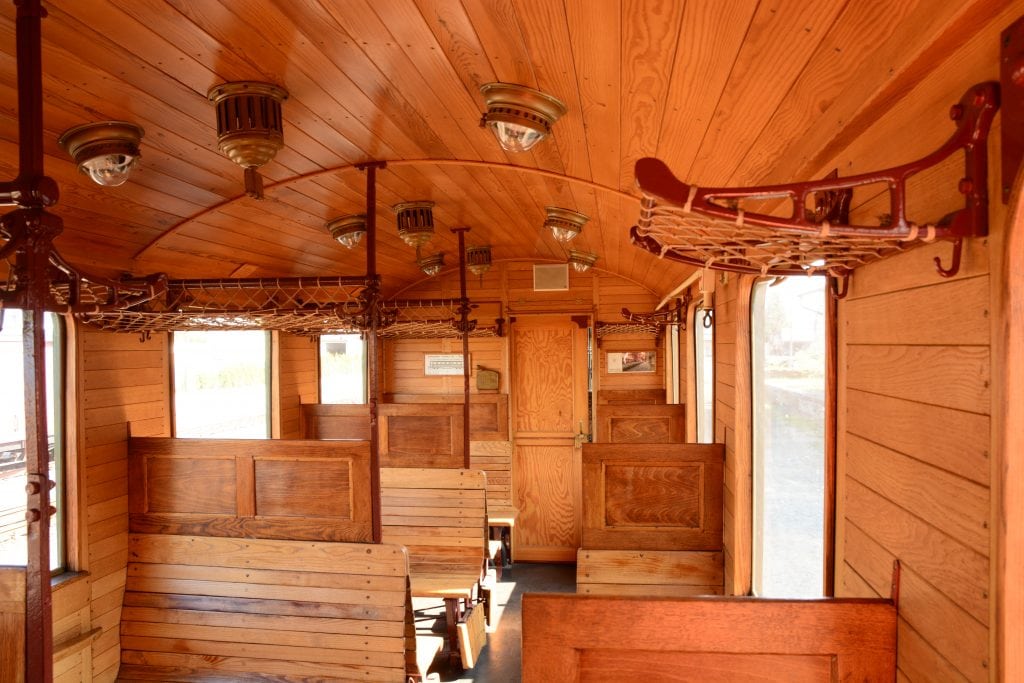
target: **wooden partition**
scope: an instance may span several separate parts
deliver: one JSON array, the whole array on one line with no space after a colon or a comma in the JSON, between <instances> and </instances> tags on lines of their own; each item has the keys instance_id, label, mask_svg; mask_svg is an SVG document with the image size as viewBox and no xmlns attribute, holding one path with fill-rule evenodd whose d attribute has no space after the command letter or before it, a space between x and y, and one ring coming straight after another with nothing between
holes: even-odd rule
<instances>
[{"instance_id":1,"label":"wooden partition","mask_svg":"<svg viewBox=\"0 0 1024 683\"><path fill-rule=\"evenodd\" d=\"M506 514L514 510L512 484L512 462L513 444L509 441L470 441L470 460L472 468L486 472L486 490L488 515L499 514Z\"/></svg>"},{"instance_id":2,"label":"wooden partition","mask_svg":"<svg viewBox=\"0 0 1024 683\"><path fill-rule=\"evenodd\" d=\"M722 492L723 444L646 444L642 446L597 443L583 445L583 549L686 550L717 551L722 549Z\"/></svg>"},{"instance_id":3,"label":"wooden partition","mask_svg":"<svg viewBox=\"0 0 1024 683\"><path fill-rule=\"evenodd\" d=\"M0 681L14 683L19 683L24 680L25 614L25 594L26 588L24 567L2 566L0 570Z\"/></svg>"},{"instance_id":4,"label":"wooden partition","mask_svg":"<svg viewBox=\"0 0 1024 683\"><path fill-rule=\"evenodd\" d=\"M142 438L132 438L129 443L129 496L130 530L141 533L166 533L240 537L368 542L371 538L369 447L367 442Z\"/></svg>"},{"instance_id":5,"label":"wooden partition","mask_svg":"<svg viewBox=\"0 0 1024 683\"><path fill-rule=\"evenodd\" d=\"M460 468L465 465L465 446L463 438L464 415L461 404L441 403L383 403L378 405L380 467L417 467ZM369 407L364 404L344 405L304 404L303 409L304 436L308 439L369 439Z\"/></svg>"},{"instance_id":6,"label":"wooden partition","mask_svg":"<svg viewBox=\"0 0 1024 683\"><path fill-rule=\"evenodd\" d=\"M302 436L307 439L342 439L368 441L370 436L369 408L367 404L301 404Z\"/></svg>"},{"instance_id":7,"label":"wooden partition","mask_svg":"<svg viewBox=\"0 0 1024 683\"><path fill-rule=\"evenodd\" d=\"M685 404L623 404L613 403L611 404L599 404L596 409L597 421L597 443L682 443L685 439Z\"/></svg>"},{"instance_id":8,"label":"wooden partition","mask_svg":"<svg viewBox=\"0 0 1024 683\"><path fill-rule=\"evenodd\" d=\"M470 395L470 439L474 441L507 441L509 437L509 402L507 394L485 394L475 393ZM384 399L386 403L437 403L462 405L464 395L438 394L386 393Z\"/></svg>"},{"instance_id":9,"label":"wooden partition","mask_svg":"<svg viewBox=\"0 0 1024 683\"><path fill-rule=\"evenodd\" d=\"M401 546L141 534L131 536L127 583L121 624L122 650L121 680L349 680L402 681L416 669L408 651L408 559Z\"/></svg>"},{"instance_id":10,"label":"wooden partition","mask_svg":"<svg viewBox=\"0 0 1024 683\"><path fill-rule=\"evenodd\" d=\"M890 600L843 599L790 601L749 598L686 598L660 599L548 594L528 594L523 597L522 628L523 682L527 683L554 681L616 682L628 679L650 681L723 681L750 680L792 683L831 681L895 681L896 669L896 609Z\"/></svg>"}]
</instances>

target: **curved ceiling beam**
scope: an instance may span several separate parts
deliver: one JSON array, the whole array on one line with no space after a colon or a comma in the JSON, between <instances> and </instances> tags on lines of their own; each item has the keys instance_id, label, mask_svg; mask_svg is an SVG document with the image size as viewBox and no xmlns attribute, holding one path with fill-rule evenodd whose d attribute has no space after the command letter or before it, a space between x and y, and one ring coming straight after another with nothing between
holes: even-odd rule
<instances>
[{"instance_id":1,"label":"curved ceiling beam","mask_svg":"<svg viewBox=\"0 0 1024 683\"><path fill-rule=\"evenodd\" d=\"M443 165L452 165L517 171L577 184L619 196L626 199L639 200L639 194L632 194L594 182L542 169L525 167L502 163L473 160L443 159L411 159L407 160L387 160L388 166ZM247 195L243 194L213 205L169 227L151 240L133 255L133 260L139 260L150 250L154 248L163 240L190 224L235 203L248 199ZM355 169L365 161L358 164L351 164L324 169L290 178L267 186L267 192L279 187L287 187L291 184Z\"/></svg>"}]
</instances>

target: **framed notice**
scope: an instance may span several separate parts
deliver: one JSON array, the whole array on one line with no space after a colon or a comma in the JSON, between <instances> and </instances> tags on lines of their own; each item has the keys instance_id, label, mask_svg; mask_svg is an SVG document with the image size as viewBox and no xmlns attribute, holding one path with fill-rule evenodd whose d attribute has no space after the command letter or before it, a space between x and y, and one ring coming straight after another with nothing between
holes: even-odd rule
<instances>
[{"instance_id":1,"label":"framed notice","mask_svg":"<svg viewBox=\"0 0 1024 683\"><path fill-rule=\"evenodd\" d=\"M460 352L459 354L424 354L424 374L428 376L449 375L458 375L460 376L464 374L463 356Z\"/></svg>"},{"instance_id":2,"label":"framed notice","mask_svg":"<svg viewBox=\"0 0 1024 683\"><path fill-rule=\"evenodd\" d=\"M608 352L607 357L607 373L652 373L656 371L656 351L636 351L632 352Z\"/></svg>"}]
</instances>

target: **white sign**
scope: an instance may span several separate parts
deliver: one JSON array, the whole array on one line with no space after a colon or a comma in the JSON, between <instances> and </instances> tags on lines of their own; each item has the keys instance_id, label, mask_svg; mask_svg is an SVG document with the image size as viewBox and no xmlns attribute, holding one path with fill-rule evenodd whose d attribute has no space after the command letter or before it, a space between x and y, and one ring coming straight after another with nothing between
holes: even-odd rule
<instances>
[{"instance_id":1,"label":"white sign","mask_svg":"<svg viewBox=\"0 0 1024 683\"><path fill-rule=\"evenodd\" d=\"M464 375L463 355L461 354L424 354L424 374L428 376L447 375Z\"/></svg>"}]
</instances>

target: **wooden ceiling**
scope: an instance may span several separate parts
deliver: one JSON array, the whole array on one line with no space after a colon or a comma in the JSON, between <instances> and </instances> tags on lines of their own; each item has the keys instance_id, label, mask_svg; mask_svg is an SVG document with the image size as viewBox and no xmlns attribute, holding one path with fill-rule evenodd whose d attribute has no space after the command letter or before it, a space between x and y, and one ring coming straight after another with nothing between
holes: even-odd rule
<instances>
[{"instance_id":1,"label":"wooden ceiling","mask_svg":"<svg viewBox=\"0 0 1024 683\"><path fill-rule=\"evenodd\" d=\"M664 295L689 275L686 266L664 262L630 245L627 232L639 215L632 166L641 156L659 156L682 178L705 185L745 185L816 177L834 165L839 154L960 42L971 27L1011 3L991 1L938 2L928 0L213 0L49 0L43 27L47 173L59 182L65 231L56 244L70 262L100 274L167 272L173 277L361 274L366 264L362 246L350 252L331 240L323 227L326 220L365 209L365 175L352 165L372 159L390 162L378 175L379 264L388 294L422 278L412 249L398 239L390 205L403 201L433 199L437 232L427 252L443 251L457 261L452 226L470 226L469 244L492 244L494 259L564 260L567 252L540 227L548 204L579 210L592 218L572 247L599 254L598 267ZM205 96L212 85L237 80L264 80L284 87L285 148L262 171L267 188L263 202L244 196L241 170L217 150L214 110ZM479 122L484 106L479 86L496 81L524 84L557 96L569 106L550 137L527 154L505 154ZM109 119L131 120L145 128L142 163L125 186L101 189L79 173L55 141L64 130L82 123ZM17 157L14 7L4 0L0 4L0 173L13 178ZM939 141L950 132L943 101L934 118ZM878 155L887 165L912 159L886 148Z\"/></svg>"}]
</instances>

